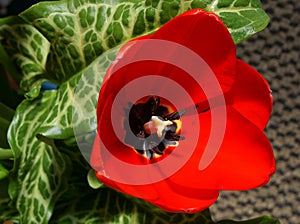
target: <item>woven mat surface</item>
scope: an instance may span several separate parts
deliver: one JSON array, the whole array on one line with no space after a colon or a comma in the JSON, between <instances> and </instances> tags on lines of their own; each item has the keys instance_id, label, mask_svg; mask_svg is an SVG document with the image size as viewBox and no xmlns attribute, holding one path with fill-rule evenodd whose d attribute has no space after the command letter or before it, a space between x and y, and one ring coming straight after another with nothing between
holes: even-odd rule
<instances>
[{"instance_id":1,"label":"woven mat surface","mask_svg":"<svg viewBox=\"0 0 300 224\"><path fill-rule=\"evenodd\" d=\"M217 202L211 209L215 220L218 220L227 218L239 220L259 216L263 214L278 217L282 224L300 224L300 1L296 0L268 0L262 2L264 8L270 16L271 20L270 25L264 30L241 44L237 45L237 56L257 69L269 82L273 91L274 103L273 112L268 126L265 132L272 143L277 163L277 170L267 185L261 188L253 190L241 192L232 192L230 191L222 192Z\"/></svg>"}]
</instances>

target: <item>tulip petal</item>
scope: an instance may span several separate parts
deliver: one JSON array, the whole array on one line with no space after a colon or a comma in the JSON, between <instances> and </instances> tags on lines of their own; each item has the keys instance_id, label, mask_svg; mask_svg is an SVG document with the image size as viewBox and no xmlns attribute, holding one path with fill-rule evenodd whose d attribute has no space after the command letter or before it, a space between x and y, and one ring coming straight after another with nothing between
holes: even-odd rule
<instances>
[{"instance_id":1,"label":"tulip petal","mask_svg":"<svg viewBox=\"0 0 300 224\"><path fill-rule=\"evenodd\" d=\"M171 177L172 181L182 185L197 186L198 188L228 190L245 190L257 187L267 183L271 174L275 172L275 163L271 145L266 137L260 129L233 108L227 106L227 113L226 130L222 144L217 155L210 165L205 170L199 170L199 162L204 150L210 150L205 148L209 135L209 131L211 127L211 114L207 112L199 115L201 127L199 139L197 146L194 153L186 164L182 167L180 171L175 174ZM189 141L189 134L185 133L186 141Z\"/></svg>"},{"instance_id":2,"label":"tulip petal","mask_svg":"<svg viewBox=\"0 0 300 224\"><path fill-rule=\"evenodd\" d=\"M271 112L272 108L272 100L271 91L269 86L265 79L254 69L250 66L241 60L237 60L237 72L238 74L235 82L232 88L226 96L226 101L234 107L237 111L259 127L262 131L264 129L270 117Z\"/></svg>"},{"instance_id":3,"label":"tulip petal","mask_svg":"<svg viewBox=\"0 0 300 224\"><path fill-rule=\"evenodd\" d=\"M163 209L170 212L176 212L195 213L203 210L207 208L214 203L217 199L219 195L219 191L215 190L199 189L192 186L183 186L175 184L168 180L158 183L155 187L159 189L160 195L159 199L153 202L154 204Z\"/></svg>"},{"instance_id":4,"label":"tulip petal","mask_svg":"<svg viewBox=\"0 0 300 224\"><path fill-rule=\"evenodd\" d=\"M230 34L220 18L214 14L205 11L201 9L195 9L186 12L174 18L163 26L153 34L152 38L172 41L182 45L196 52L211 68L217 77L224 91L227 91L231 86L233 84L236 73L236 61L235 46Z\"/></svg>"}]
</instances>

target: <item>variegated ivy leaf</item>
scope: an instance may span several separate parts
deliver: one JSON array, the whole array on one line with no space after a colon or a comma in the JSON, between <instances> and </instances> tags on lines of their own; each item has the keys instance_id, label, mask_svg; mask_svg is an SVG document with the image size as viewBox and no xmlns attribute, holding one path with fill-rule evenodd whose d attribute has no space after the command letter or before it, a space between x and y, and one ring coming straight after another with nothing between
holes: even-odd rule
<instances>
[{"instance_id":1,"label":"variegated ivy leaf","mask_svg":"<svg viewBox=\"0 0 300 224\"><path fill-rule=\"evenodd\" d=\"M35 28L31 25L24 22L21 18L15 17L9 17L0 20L0 39L2 43L4 48L11 58L12 61L16 64L20 71L23 76L21 81L20 86L25 92L30 92L28 96L31 97L38 97L42 81L46 79L47 73L45 68L48 52L49 52L50 44L44 36Z\"/></svg>"},{"instance_id":2,"label":"variegated ivy leaf","mask_svg":"<svg viewBox=\"0 0 300 224\"><path fill-rule=\"evenodd\" d=\"M213 12L220 16L220 17L227 27L235 43L239 43L257 32L261 31L263 29L267 26L269 22L269 18L262 8L260 0L209 0L207 1L195 0L191 3L194 8L193 4L205 4L204 8L208 11Z\"/></svg>"},{"instance_id":3,"label":"variegated ivy leaf","mask_svg":"<svg viewBox=\"0 0 300 224\"><path fill-rule=\"evenodd\" d=\"M28 220L33 220L37 223L46 222L50 217L55 202L60 194L62 182L67 180L63 177L66 166L66 162L61 154L62 150L55 147L51 139L45 139L44 136L60 139L66 139L74 137L73 129L72 125L79 126L83 132L92 132L96 127L96 116L84 116L95 110L94 105L96 104L101 82L106 69L117 53L118 49L113 49L108 51L96 60L83 71L74 76L67 82L63 83L58 90L50 91L42 91L42 96L32 100L24 100L17 109L9 131L9 142L15 154L15 165L16 179L13 180L12 185L17 186L12 196L21 215L21 218L26 224ZM73 161L74 154L80 154L79 158L74 161L78 164L85 162L77 160L84 160L77 147L75 152L65 152L65 154L72 153L70 157ZM77 117L73 118L73 111L76 106L82 109L77 113ZM78 101L74 101L74 95L78 97ZM40 211L39 215L35 215L36 211ZM39 135L40 141L35 137ZM68 165L68 170L72 169ZM76 87L78 88L76 95Z\"/></svg>"},{"instance_id":4,"label":"variegated ivy leaf","mask_svg":"<svg viewBox=\"0 0 300 224\"><path fill-rule=\"evenodd\" d=\"M68 139L72 137L76 134L76 136L85 135L96 130L97 125L96 116L96 106L100 89L105 72L110 64L115 58L119 49L117 47L107 51L99 57L85 69L74 76L67 82L64 82L56 92L55 96L53 96L53 100L49 103L52 112L44 116L44 121L36 132L48 138L61 139Z\"/></svg>"},{"instance_id":5,"label":"variegated ivy leaf","mask_svg":"<svg viewBox=\"0 0 300 224\"><path fill-rule=\"evenodd\" d=\"M86 1L76 0L69 0L50 3L41 3L33 7L21 14L22 17L31 23L48 39L51 44L51 48L47 63L47 71L60 81L65 81L92 62L95 58L107 50L136 36L144 34L152 31L179 13L184 9L180 9L180 1L113 1L91 0Z\"/></svg>"},{"instance_id":6,"label":"variegated ivy leaf","mask_svg":"<svg viewBox=\"0 0 300 224\"><path fill-rule=\"evenodd\" d=\"M62 83L83 69L104 52L135 37L152 32L171 19L184 11L194 8L200 8L214 12L220 16L227 26L235 42L238 43L266 27L269 21L268 17L262 9L259 0L139 0L135 1L125 0L106 1L102 0L64 0L53 2L42 2L23 12L20 16L30 24L25 25L23 21L16 17L8 20L0 21L0 25L4 25L4 31L0 34L4 39L13 41L6 44L6 49L13 58L18 58L17 63L25 75L24 87L25 91L31 90L29 97L36 97L39 92L40 82L36 83L37 79L47 78ZM23 44L13 46L14 42L20 43L20 39ZM6 31L10 36L5 35Z\"/></svg>"},{"instance_id":7,"label":"variegated ivy leaf","mask_svg":"<svg viewBox=\"0 0 300 224\"><path fill-rule=\"evenodd\" d=\"M13 204L20 214L20 219L21 223L47 223L51 215L53 208L55 202L59 196L65 189L62 184L66 182L66 164L65 159L61 153L55 147L40 141L36 137L38 128L44 120L51 109L51 103L56 95L55 91L44 91L40 99L36 99L32 101L28 100L24 100L18 107L8 133L8 139L14 153L15 159L14 167L10 182L10 195L13 201Z\"/></svg>"}]
</instances>

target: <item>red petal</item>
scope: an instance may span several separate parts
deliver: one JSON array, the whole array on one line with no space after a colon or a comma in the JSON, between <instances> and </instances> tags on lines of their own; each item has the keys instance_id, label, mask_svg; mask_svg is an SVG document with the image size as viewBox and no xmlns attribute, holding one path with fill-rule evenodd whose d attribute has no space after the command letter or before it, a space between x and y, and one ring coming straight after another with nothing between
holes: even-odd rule
<instances>
[{"instance_id":1,"label":"red petal","mask_svg":"<svg viewBox=\"0 0 300 224\"><path fill-rule=\"evenodd\" d=\"M254 69L243 61L239 60L237 62L237 75L236 80L232 88L226 96L227 103L231 104L237 111L259 127L262 131L266 125L269 120L272 108L272 100L271 91L269 86L265 79Z\"/></svg>"},{"instance_id":2,"label":"red petal","mask_svg":"<svg viewBox=\"0 0 300 224\"><path fill-rule=\"evenodd\" d=\"M171 20L153 34L152 38L161 39L176 42L192 50L202 57L211 68L216 75L224 91L227 91L233 83L236 72L236 61L235 46L230 34L221 20L214 14L206 12L200 9L194 9L180 15Z\"/></svg>"},{"instance_id":3,"label":"red petal","mask_svg":"<svg viewBox=\"0 0 300 224\"><path fill-rule=\"evenodd\" d=\"M195 187L187 186L183 186L177 185L168 181L163 181L165 182L161 182L155 186L158 191L159 189L160 195L159 199L150 203L152 203L168 212L176 212L195 213L203 210L207 208L213 204L217 199L219 194L219 190L214 190L198 189Z\"/></svg>"},{"instance_id":4,"label":"red petal","mask_svg":"<svg viewBox=\"0 0 300 224\"><path fill-rule=\"evenodd\" d=\"M211 126L211 118L210 113L203 113L199 115L201 127L199 139L196 150L186 165L177 173L171 177L172 181L182 185L195 186L199 188L210 189L237 190L245 190L260 186L268 182L270 175L274 173L275 169L275 162L271 146L268 140L260 129L244 117L239 114L234 108L227 107L227 119L225 135L221 146L216 157L208 167L203 170L199 170L199 163L208 139ZM189 141L189 134L186 132L184 141Z\"/></svg>"}]
</instances>

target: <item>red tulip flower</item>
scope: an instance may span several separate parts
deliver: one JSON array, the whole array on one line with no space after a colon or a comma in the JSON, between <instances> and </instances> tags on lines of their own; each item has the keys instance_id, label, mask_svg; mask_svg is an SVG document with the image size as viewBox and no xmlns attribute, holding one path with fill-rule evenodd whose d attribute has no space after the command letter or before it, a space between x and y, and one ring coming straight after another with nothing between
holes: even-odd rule
<instances>
[{"instance_id":1,"label":"red tulip flower","mask_svg":"<svg viewBox=\"0 0 300 224\"><path fill-rule=\"evenodd\" d=\"M96 175L99 180L110 187L119 191L145 200L169 212L182 212L195 213L208 207L216 201L220 190L247 190L266 184L275 170L275 163L271 145L263 132L271 114L272 100L269 85L259 73L247 64L236 58L234 43L226 27L215 14L196 9L182 14L171 20L154 33L129 42L122 47L106 74L100 92L97 109L98 131L91 157L91 164L96 171Z\"/></svg>"}]
</instances>

